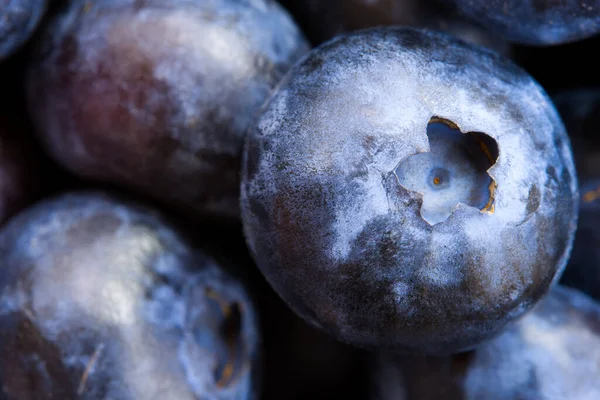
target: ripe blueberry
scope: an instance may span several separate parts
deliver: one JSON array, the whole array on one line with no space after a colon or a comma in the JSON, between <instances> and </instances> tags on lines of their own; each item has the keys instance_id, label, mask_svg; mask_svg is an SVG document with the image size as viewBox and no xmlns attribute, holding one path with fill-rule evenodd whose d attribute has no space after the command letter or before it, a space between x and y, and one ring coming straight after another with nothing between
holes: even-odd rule
<instances>
[{"instance_id":1,"label":"ripe blueberry","mask_svg":"<svg viewBox=\"0 0 600 400\"><path fill-rule=\"evenodd\" d=\"M522 315L542 297L566 263L576 225L577 183L569 141L559 116L542 88L521 69L494 53L438 33L406 28L383 28L341 36L316 49L290 71L249 132L245 149L241 202L245 234L254 259L275 290L305 319L345 342L372 348L382 347L402 351L441 354L466 350L499 333L507 323Z\"/></svg>"},{"instance_id":2,"label":"ripe blueberry","mask_svg":"<svg viewBox=\"0 0 600 400\"><path fill-rule=\"evenodd\" d=\"M3 392L9 399L226 399L254 399L257 388L258 335L256 319L252 304L241 284L189 243L155 212L98 192L68 194L42 202L11 219L0 233L0 380Z\"/></svg>"},{"instance_id":3,"label":"ripe blueberry","mask_svg":"<svg viewBox=\"0 0 600 400\"><path fill-rule=\"evenodd\" d=\"M239 218L239 180L240 158L245 130L257 110L290 65L308 49L307 44L287 13L275 1L215 0L211 1L167 0L144 1L112 0L97 2L74 0L64 12L58 15L44 32L38 52L28 75L29 107L37 132L49 153L72 172L86 179L116 183L162 200L195 217Z\"/></svg>"},{"instance_id":4,"label":"ripe blueberry","mask_svg":"<svg viewBox=\"0 0 600 400\"><path fill-rule=\"evenodd\" d=\"M505 331L502 335L470 352L447 357L392 357L383 354L378 358L373 379L375 393L372 400L438 400L478 400L537 399L541 400L570 399L592 400L600 398L600 319L600 305L578 291L558 286L554 288L532 311Z\"/></svg>"}]
</instances>

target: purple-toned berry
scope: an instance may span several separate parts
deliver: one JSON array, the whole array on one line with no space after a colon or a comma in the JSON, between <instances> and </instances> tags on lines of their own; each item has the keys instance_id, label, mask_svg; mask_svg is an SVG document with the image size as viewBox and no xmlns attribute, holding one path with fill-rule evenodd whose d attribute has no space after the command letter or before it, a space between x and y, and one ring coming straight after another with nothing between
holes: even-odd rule
<instances>
[{"instance_id":1,"label":"purple-toned berry","mask_svg":"<svg viewBox=\"0 0 600 400\"><path fill-rule=\"evenodd\" d=\"M259 116L247 137L242 184L242 213L247 242L260 269L274 288L299 315L342 341L361 346L434 354L451 353L468 349L496 335L540 300L565 266L575 230L578 202L577 181L568 138L556 110L542 88L525 72L497 54L441 34L409 28L374 29L339 37L316 49L292 69Z\"/></svg>"},{"instance_id":2,"label":"purple-toned berry","mask_svg":"<svg viewBox=\"0 0 600 400\"><path fill-rule=\"evenodd\" d=\"M193 400L200 399L229 400L256 399L258 390L259 334L253 305L242 285L212 259L194 247L163 218L152 210L97 192L67 194L39 203L13 218L0 232L0 380L4 399L86 399L90 400L167 399Z\"/></svg>"},{"instance_id":3,"label":"purple-toned berry","mask_svg":"<svg viewBox=\"0 0 600 400\"><path fill-rule=\"evenodd\" d=\"M562 287L555 287L531 312L509 327L502 335L470 352L447 357L395 357L388 354L381 354L373 371L374 394L371 400L481 400L506 400L510 399L545 400L571 399L590 400L600 399L600 304L578 291Z\"/></svg>"},{"instance_id":4,"label":"purple-toned berry","mask_svg":"<svg viewBox=\"0 0 600 400\"><path fill-rule=\"evenodd\" d=\"M116 0L96 1L74 0L67 9L57 15L45 30L28 75L29 108L38 134L51 156L75 174L86 179L115 183L161 200L194 217L239 218L239 180L240 158L244 134L254 115L291 64L308 50L308 46L289 15L275 2L268 0L154 0L150 1Z\"/></svg>"}]
</instances>

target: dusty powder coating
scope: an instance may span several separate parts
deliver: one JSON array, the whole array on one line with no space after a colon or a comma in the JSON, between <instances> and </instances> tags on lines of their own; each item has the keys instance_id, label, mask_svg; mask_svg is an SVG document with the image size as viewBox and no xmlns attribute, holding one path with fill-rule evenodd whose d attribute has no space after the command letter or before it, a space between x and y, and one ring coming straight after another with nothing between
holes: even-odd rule
<instances>
[{"instance_id":1,"label":"dusty powder coating","mask_svg":"<svg viewBox=\"0 0 600 400\"><path fill-rule=\"evenodd\" d=\"M384 354L380 355L373 373L374 400L436 400L442 398L449 400L560 399L594 400L600 398L600 329L600 305L578 291L557 286L528 314L495 339L471 352L448 357L395 357Z\"/></svg>"},{"instance_id":2,"label":"dusty powder coating","mask_svg":"<svg viewBox=\"0 0 600 400\"><path fill-rule=\"evenodd\" d=\"M462 13L478 23L512 41L528 45L554 45L582 40L592 36L600 32L600 0L458 0L452 0Z\"/></svg>"},{"instance_id":3,"label":"dusty powder coating","mask_svg":"<svg viewBox=\"0 0 600 400\"><path fill-rule=\"evenodd\" d=\"M61 399L102 399L121 400L157 398L191 400L199 399L224 400L256 399L258 388L259 333L253 305L241 284L222 270L213 260L193 248L156 213L101 193L90 192L64 195L44 202L11 219L0 236L0 288L0 380L3 392L10 398Z\"/></svg>"},{"instance_id":4,"label":"dusty powder coating","mask_svg":"<svg viewBox=\"0 0 600 400\"><path fill-rule=\"evenodd\" d=\"M0 3L0 60L7 58L28 40L38 25L48 5L48 0L5 0Z\"/></svg>"},{"instance_id":5,"label":"dusty powder coating","mask_svg":"<svg viewBox=\"0 0 600 400\"><path fill-rule=\"evenodd\" d=\"M290 71L249 133L245 146L241 205L247 242L259 267L279 294L308 321L344 341L367 347L382 347L402 351L442 354L468 349L499 332L510 321L523 314L542 297L566 263L576 225L577 183L570 147L562 122L543 90L527 74L506 59L443 35L405 28L367 30L338 38L320 47ZM394 171L409 156L430 150L426 131L432 116L453 122L463 132L483 132L497 143L499 156L488 172L497 185L493 194L493 213L460 203L442 223L430 224L421 217L422 194L402 187Z\"/></svg>"},{"instance_id":6,"label":"dusty powder coating","mask_svg":"<svg viewBox=\"0 0 600 400\"><path fill-rule=\"evenodd\" d=\"M241 150L246 129L258 109L293 62L308 50L308 45L288 14L275 2L268 0L212 0L208 1L170 0L113 0L98 2L76 0L48 26L28 76L29 108L40 138L52 156L74 173L85 178L111 182L130 187L170 203L192 216L239 218L239 174Z\"/></svg>"}]
</instances>

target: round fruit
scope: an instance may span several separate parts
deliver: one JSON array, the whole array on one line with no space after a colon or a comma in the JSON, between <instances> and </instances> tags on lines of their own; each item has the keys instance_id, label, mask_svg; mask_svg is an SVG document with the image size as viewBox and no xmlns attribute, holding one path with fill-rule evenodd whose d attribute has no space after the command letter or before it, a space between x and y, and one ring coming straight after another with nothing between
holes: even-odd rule
<instances>
[{"instance_id":1,"label":"round fruit","mask_svg":"<svg viewBox=\"0 0 600 400\"><path fill-rule=\"evenodd\" d=\"M466 350L500 332L508 322L522 315L542 297L566 263L576 225L577 183L569 142L562 123L547 95L526 72L494 53L438 33L405 28L392 28L364 31L335 39L315 50L292 69L263 110L247 137L242 187L242 214L247 242L260 269L279 294L305 319L345 342L367 347L439 354Z\"/></svg>"},{"instance_id":2,"label":"round fruit","mask_svg":"<svg viewBox=\"0 0 600 400\"><path fill-rule=\"evenodd\" d=\"M195 249L154 212L99 193L69 194L40 203L13 218L0 233L0 384L7 399L227 399L255 399L257 388L258 335L256 318L249 298L240 283L227 274L212 260Z\"/></svg>"},{"instance_id":3,"label":"round fruit","mask_svg":"<svg viewBox=\"0 0 600 400\"><path fill-rule=\"evenodd\" d=\"M307 44L287 13L273 1L217 0L212 1L164 0L143 1L117 0L98 2L74 0L68 8L54 20L44 33L37 56L28 74L29 109L38 133L49 153L73 173L87 179L115 183L155 197L194 217L239 218L239 175L241 150L246 129L257 110L292 63L309 49Z\"/></svg>"},{"instance_id":4,"label":"round fruit","mask_svg":"<svg viewBox=\"0 0 600 400\"><path fill-rule=\"evenodd\" d=\"M372 400L480 400L532 399L539 400L573 399L592 400L600 398L600 314L600 305L581 293L571 289L556 287L530 313L513 325L499 337L469 353L460 354L449 357L415 357L397 358L381 354L373 378L375 393Z\"/></svg>"}]
</instances>

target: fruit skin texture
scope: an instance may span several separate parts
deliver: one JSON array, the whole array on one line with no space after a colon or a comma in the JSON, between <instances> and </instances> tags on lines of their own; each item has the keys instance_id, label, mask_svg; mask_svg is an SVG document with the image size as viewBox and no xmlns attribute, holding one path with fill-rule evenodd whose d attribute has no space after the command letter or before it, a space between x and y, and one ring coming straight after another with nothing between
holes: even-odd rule
<instances>
[{"instance_id":1,"label":"fruit skin texture","mask_svg":"<svg viewBox=\"0 0 600 400\"><path fill-rule=\"evenodd\" d=\"M6 399L105 399L118 400L164 398L169 399L257 399L258 335L256 317L250 300L241 285L210 258L192 247L155 212L98 192L84 192L67 194L38 204L13 218L0 233L0 355L0 379ZM232 376L228 379L224 360L235 362ZM227 321L240 317L229 327Z\"/></svg>"},{"instance_id":2,"label":"fruit skin texture","mask_svg":"<svg viewBox=\"0 0 600 400\"><path fill-rule=\"evenodd\" d=\"M441 398L449 400L470 400L487 399L491 400L524 399L546 400L569 399L594 400L600 398L600 330L600 304L576 290L557 286L527 315L507 329L502 335L472 352L446 357L416 357L396 358L380 354L373 374L374 400L436 400Z\"/></svg>"},{"instance_id":3,"label":"fruit skin texture","mask_svg":"<svg viewBox=\"0 0 600 400\"><path fill-rule=\"evenodd\" d=\"M431 354L446 354L468 349L500 332L508 322L523 314L541 298L565 266L575 230L578 199L576 176L568 138L554 107L538 84L510 61L441 34L407 28L390 28L364 31L337 38L316 49L288 73L248 134L244 156L241 203L245 234L253 257L271 285L300 316L342 341L361 346ZM419 215L423 196L400 185L394 171L408 156L429 150L426 128L433 115L455 122L463 132L484 132L497 142L500 156L488 172L496 182L493 214L460 203L446 221L431 226Z\"/></svg>"},{"instance_id":4,"label":"fruit skin texture","mask_svg":"<svg viewBox=\"0 0 600 400\"><path fill-rule=\"evenodd\" d=\"M600 32L600 0L453 0L460 12L494 32L513 42L528 45L556 45L581 40L592 36Z\"/></svg>"},{"instance_id":5,"label":"fruit skin texture","mask_svg":"<svg viewBox=\"0 0 600 400\"><path fill-rule=\"evenodd\" d=\"M292 62L308 51L308 46L289 15L273 1L213 0L209 1L169 0L136 1L130 0L112 0L101 2L75 0L69 8L55 18L46 30L28 75L28 97L29 107L37 132L48 151L58 162L80 177L119 184L162 200L192 216L239 219L239 169L245 131L252 118Z\"/></svg>"},{"instance_id":6,"label":"fruit skin texture","mask_svg":"<svg viewBox=\"0 0 600 400\"><path fill-rule=\"evenodd\" d=\"M13 53L25 43L31 36L41 20L47 8L49 0L4 0L0 5L0 60L5 59Z\"/></svg>"},{"instance_id":7,"label":"fruit skin texture","mask_svg":"<svg viewBox=\"0 0 600 400\"><path fill-rule=\"evenodd\" d=\"M600 301L600 237L598 229L598 221L600 221L600 125L598 118L600 111L600 88L591 88L562 92L554 97L554 101L570 136L580 183L580 204L579 221L572 252L566 269L561 279L561 284L578 289Z\"/></svg>"}]
</instances>

